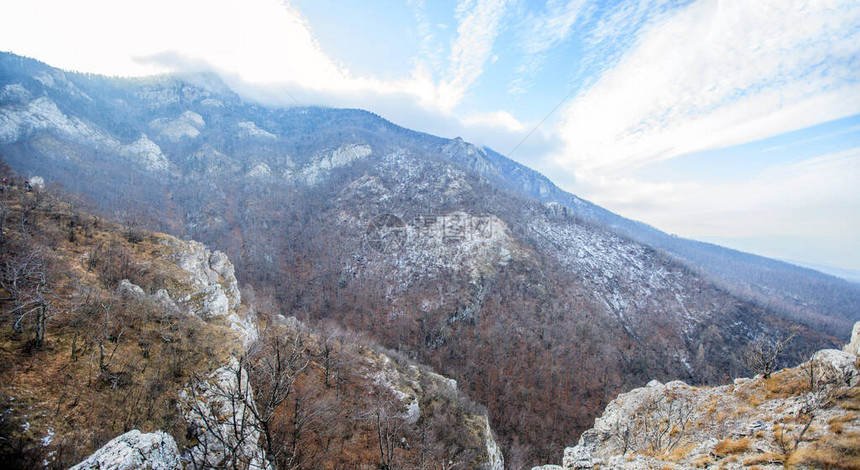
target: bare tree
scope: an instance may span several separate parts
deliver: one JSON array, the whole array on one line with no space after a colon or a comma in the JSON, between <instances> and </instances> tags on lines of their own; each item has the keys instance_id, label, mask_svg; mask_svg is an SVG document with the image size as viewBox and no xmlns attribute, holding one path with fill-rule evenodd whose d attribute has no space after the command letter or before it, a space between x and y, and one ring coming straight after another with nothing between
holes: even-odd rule
<instances>
[{"instance_id":1,"label":"bare tree","mask_svg":"<svg viewBox=\"0 0 860 470\"><path fill-rule=\"evenodd\" d=\"M687 427L695 410L692 402L685 396L667 391L665 395L650 397L639 409L635 415L633 433L641 443L640 447L655 455L670 451L685 437Z\"/></svg>"},{"instance_id":2,"label":"bare tree","mask_svg":"<svg viewBox=\"0 0 860 470\"><path fill-rule=\"evenodd\" d=\"M192 468L199 470L221 468L235 470L247 470L254 464L262 466L263 458L258 451L259 431L252 412L255 408L252 393L245 369L240 362L234 361L229 365L218 369L208 376L195 375L191 385L181 396L184 414L188 427L188 436L196 439L197 444L187 451L188 459Z\"/></svg>"},{"instance_id":3,"label":"bare tree","mask_svg":"<svg viewBox=\"0 0 860 470\"><path fill-rule=\"evenodd\" d=\"M787 346L793 339L797 335L797 331L792 331L789 335L782 338L772 339L768 339L762 336L750 343L744 348L743 355L743 361L746 367L753 372L762 374L765 379L769 378L772 373L778 368L780 358Z\"/></svg>"},{"instance_id":4,"label":"bare tree","mask_svg":"<svg viewBox=\"0 0 860 470\"><path fill-rule=\"evenodd\" d=\"M50 307L46 264L43 254L37 250L25 250L17 256L9 257L0 267L0 286L9 293L9 298L13 303L13 308L5 313L13 317L13 329L19 333L23 332L25 323L29 322L33 318L33 329L34 333L33 344L38 349L44 344L47 318Z\"/></svg>"},{"instance_id":5,"label":"bare tree","mask_svg":"<svg viewBox=\"0 0 860 470\"><path fill-rule=\"evenodd\" d=\"M297 332L296 336L291 341L277 335L272 335L259 341L252 346L247 356L239 362L248 369L256 390L256 406L248 409L253 416L262 436L267 454L273 461L280 461L283 453L289 448L291 456L296 455L297 426L293 426L292 446L288 446L284 435L282 406L293 393L296 380L309 365L309 360L303 354L303 342L301 333ZM297 400L295 404L297 415L299 406Z\"/></svg>"}]
</instances>

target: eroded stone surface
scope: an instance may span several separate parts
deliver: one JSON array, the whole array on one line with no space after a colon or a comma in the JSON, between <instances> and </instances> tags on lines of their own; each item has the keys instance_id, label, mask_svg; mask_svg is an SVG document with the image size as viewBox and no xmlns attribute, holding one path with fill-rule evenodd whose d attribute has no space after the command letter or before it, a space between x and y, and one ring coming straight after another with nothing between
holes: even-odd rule
<instances>
[{"instance_id":1,"label":"eroded stone surface","mask_svg":"<svg viewBox=\"0 0 860 470\"><path fill-rule=\"evenodd\" d=\"M168 434L162 431L144 434L135 429L113 439L85 460L74 466L69 470L122 470L141 469L164 470L182 470L179 451L173 438Z\"/></svg>"}]
</instances>

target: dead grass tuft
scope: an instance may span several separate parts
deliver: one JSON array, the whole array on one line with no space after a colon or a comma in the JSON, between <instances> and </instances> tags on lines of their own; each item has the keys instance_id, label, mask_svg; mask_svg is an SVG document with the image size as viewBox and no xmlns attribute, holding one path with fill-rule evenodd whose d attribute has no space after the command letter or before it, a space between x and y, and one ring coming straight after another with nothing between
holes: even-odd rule
<instances>
[{"instance_id":1,"label":"dead grass tuft","mask_svg":"<svg viewBox=\"0 0 860 470\"><path fill-rule=\"evenodd\" d=\"M743 460L743 466L764 465L777 465L782 464L785 460L785 456L781 454L773 452L764 452L764 453L748 457Z\"/></svg>"},{"instance_id":2,"label":"dead grass tuft","mask_svg":"<svg viewBox=\"0 0 860 470\"><path fill-rule=\"evenodd\" d=\"M664 459L671 462L678 462L682 460L688 456L691 451L695 449L696 445L692 443L688 443L688 444L676 446L674 450L667 454Z\"/></svg>"},{"instance_id":3,"label":"dead grass tuft","mask_svg":"<svg viewBox=\"0 0 860 470\"><path fill-rule=\"evenodd\" d=\"M743 453L749 449L750 442L749 438L736 439L727 438L717 443L714 449L714 453L718 455L729 455Z\"/></svg>"},{"instance_id":4,"label":"dead grass tuft","mask_svg":"<svg viewBox=\"0 0 860 470\"><path fill-rule=\"evenodd\" d=\"M714 460L710 455L702 455L693 460L693 465L697 468L706 468L713 464Z\"/></svg>"},{"instance_id":5,"label":"dead grass tuft","mask_svg":"<svg viewBox=\"0 0 860 470\"><path fill-rule=\"evenodd\" d=\"M851 412L843 415L833 417L828 420L827 423L830 431L835 434L841 434L844 429L844 425L853 421L858 418L857 412Z\"/></svg>"}]
</instances>

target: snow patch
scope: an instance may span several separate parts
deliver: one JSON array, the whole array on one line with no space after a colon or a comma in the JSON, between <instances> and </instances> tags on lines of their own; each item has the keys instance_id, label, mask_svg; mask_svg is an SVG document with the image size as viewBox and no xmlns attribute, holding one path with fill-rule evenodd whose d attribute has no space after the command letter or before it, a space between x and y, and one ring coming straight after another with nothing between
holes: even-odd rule
<instances>
[{"instance_id":1,"label":"snow patch","mask_svg":"<svg viewBox=\"0 0 860 470\"><path fill-rule=\"evenodd\" d=\"M200 104L207 107L213 107L220 108L224 107L224 103L220 100L212 98L206 98L201 101Z\"/></svg>"},{"instance_id":2,"label":"snow patch","mask_svg":"<svg viewBox=\"0 0 860 470\"><path fill-rule=\"evenodd\" d=\"M278 136L258 127L255 122L245 121L238 123L240 137L247 138L258 138L276 140Z\"/></svg>"},{"instance_id":3,"label":"snow patch","mask_svg":"<svg viewBox=\"0 0 860 470\"><path fill-rule=\"evenodd\" d=\"M247 173L247 176L253 178L261 178L271 176L272 172L271 168L265 163L260 163Z\"/></svg>"},{"instance_id":4,"label":"snow patch","mask_svg":"<svg viewBox=\"0 0 860 470\"><path fill-rule=\"evenodd\" d=\"M149 127L158 133L159 136L173 142L177 142L185 138L195 138L200 134L200 130L205 127L205 121L200 115L192 111L186 111L178 117L174 119L164 118L159 118L154 120L149 123Z\"/></svg>"},{"instance_id":5,"label":"snow patch","mask_svg":"<svg viewBox=\"0 0 860 470\"><path fill-rule=\"evenodd\" d=\"M0 143L6 144L14 142L31 133L42 130L52 131L70 137L76 141L83 141L99 147L106 147L112 150L118 149L119 145L113 138L75 117L70 118L60 111L54 102L44 96L30 102L25 106L11 106L0 109Z\"/></svg>"},{"instance_id":6,"label":"snow patch","mask_svg":"<svg viewBox=\"0 0 860 470\"><path fill-rule=\"evenodd\" d=\"M331 151L324 152L316 157L311 164L303 168L299 176L311 185L318 183L326 175L336 168L344 167L358 160L363 159L371 155L372 151L370 145L358 144L348 144Z\"/></svg>"},{"instance_id":7,"label":"snow patch","mask_svg":"<svg viewBox=\"0 0 860 470\"><path fill-rule=\"evenodd\" d=\"M26 104L29 99L29 93L21 84L15 83L17 84L7 84L0 92L0 103L21 104Z\"/></svg>"},{"instance_id":8,"label":"snow patch","mask_svg":"<svg viewBox=\"0 0 860 470\"><path fill-rule=\"evenodd\" d=\"M146 169L153 172L163 172L168 170L169 163L166 157L162 152L159 146L147 138L146 134L142 134L141 138L134 142L122 147L120 154Z\"/></svg>"}]
</instances>

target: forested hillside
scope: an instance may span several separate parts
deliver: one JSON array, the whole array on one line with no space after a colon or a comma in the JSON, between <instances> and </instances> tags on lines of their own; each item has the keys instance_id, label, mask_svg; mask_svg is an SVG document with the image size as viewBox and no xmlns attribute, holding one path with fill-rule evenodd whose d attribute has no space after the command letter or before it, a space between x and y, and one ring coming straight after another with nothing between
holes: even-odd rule
<instances>
[{"instance_id":1,"label":"forested hillside","mask_svg":"<svg viewBox=\"0 0 860 470\"><path fill-rule=\"evenodd\" d=\"M6 469L67 469L122 433L124 442L146 441L158 435L164 449L176 449L172 460L166 450L146 468L246 468L268 462L276 469L386 467L393 468L437 468L440 463L469 468L502 469L502 462L484 409L465 398L457 383L380 346L362 335L323 321L316 330L272 311L247 288L240 294L231 263L221 252L211 252L200 244L107 221L41 187L25 190L24 181L3 164L0 169L8 181L0 193L0 388L0 465Z\"/></svg>"}]
</instances>

